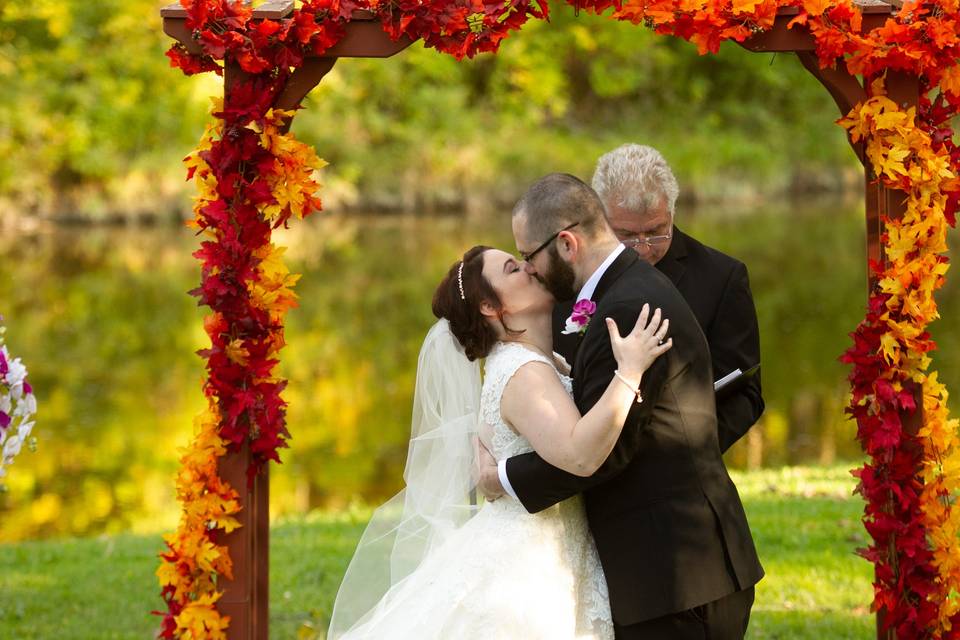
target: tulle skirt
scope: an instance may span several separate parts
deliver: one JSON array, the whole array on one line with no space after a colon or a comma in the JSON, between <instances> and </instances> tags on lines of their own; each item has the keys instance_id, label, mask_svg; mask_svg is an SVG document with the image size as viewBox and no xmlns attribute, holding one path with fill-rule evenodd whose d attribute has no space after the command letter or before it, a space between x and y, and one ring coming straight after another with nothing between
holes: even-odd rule
<instances>
[{"instance_id":1,"label":"tulle skirt","mask_svg":"<svg viewBox=\"0 0 960 640\"><path fill-rule=\"evenodd\" d=\"M612 640L613 632L606 584L584 513L582 499L578 496L535 515L528 514L519 503L508 497L486 504L439 547L429 553L415 571L391 588L377 606L339 640L489 640L493 639L570 640Z\"/></svg>"}]
</instances>

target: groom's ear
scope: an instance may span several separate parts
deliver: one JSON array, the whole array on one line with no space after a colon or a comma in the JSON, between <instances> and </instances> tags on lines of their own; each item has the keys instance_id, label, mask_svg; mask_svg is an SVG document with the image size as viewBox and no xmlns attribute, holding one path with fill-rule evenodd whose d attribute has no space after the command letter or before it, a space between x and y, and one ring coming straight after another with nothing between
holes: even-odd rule
<instances>
[{"instance_id":1,"label":"groom's ear","mask_svg":"<svg viewBox=\"0 0 960 640\"><path fill-rule=\"evenodd\" d=\"M579 241L576 235L568 231L564 231L559 234L556 243L557 249L561 257L570 263L581 249Z\"/></svg>"}]
</instances>

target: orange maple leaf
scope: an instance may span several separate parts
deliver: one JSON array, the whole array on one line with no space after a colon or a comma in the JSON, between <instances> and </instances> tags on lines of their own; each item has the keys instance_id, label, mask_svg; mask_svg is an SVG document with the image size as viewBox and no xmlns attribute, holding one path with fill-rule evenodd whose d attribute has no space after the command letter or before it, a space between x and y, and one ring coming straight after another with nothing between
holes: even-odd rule
<instances>
[{"instance_id":1,"label":"orange maple leaf","mask_svg":"<svg viewBox=\"0 0 960 640\"><path fill-rule=\"evenodd\" d=\"M952 97L960 97L960 65L955 65L946 69L941 77L940 84L941 89L945 91Z\"/></svg>"},{"instance_id":2,"label":"orange maple leaf","mask_svg":"<svg viewBox=\"0 0 960 640\"><path fill-rule=\"evenodd\" d=\"M799 14L788 22L787 29L792 29L794 25L806 25L808 20L809 14L805 12L800 12Z\"/></svg>"},{"instance_id":3,"label":"orange maple leaf","mask_svg":"<svg viewBox=\"0 0 960 640\"><path fill-rule=\"evenodd\" d=\"M810 16L821 16L831 5L831 0L803 0L803 6Z\"/></svg>"},{"instance_id":4,"label":"orange maple leaf","mask_svg":"<svg viewBox=\"0 0 960 640\"><path fill-rule=\"evenodd\" d=\"M763 0L732 0L732 10L735 15L743 13L750 13L754 12L756 8Z\"/></svg>"}]
</instances>

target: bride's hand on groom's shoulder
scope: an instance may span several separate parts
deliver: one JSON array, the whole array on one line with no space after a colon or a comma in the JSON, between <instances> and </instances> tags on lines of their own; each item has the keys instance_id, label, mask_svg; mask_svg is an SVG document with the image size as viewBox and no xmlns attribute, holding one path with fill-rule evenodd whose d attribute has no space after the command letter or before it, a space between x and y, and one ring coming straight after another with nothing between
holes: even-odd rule
<instances>
[{"instance_id":1,"label":"bride's hand on groom's shoulder","mask_svg":"<svg viewBox=\"0 0 960 640\"><path fill-rule=\"evenodd\" d=\"M503 496L505 492L500 482L496 460L484 444L479 438L474 438L475 450L475 467L474 471L478 488L487 501L493 501Z\"/></svg>"},{"instance_id":2,"label":"bride's hand on groom's shoulder","mask_svg":"<svg viewBox=\"0 0 960 640\"><path fill-rule=\"evenodd\" d=\"M639 378L648 369L655 359L672 347L672 338L665 338L669 328L669 319L663 319L659 307L650 315L650 304L644 304L633 329L628 335L621 337L619 329L614 319L606 318L612 348L620 373L628 378Z\"/></svg>"}]
</instances>

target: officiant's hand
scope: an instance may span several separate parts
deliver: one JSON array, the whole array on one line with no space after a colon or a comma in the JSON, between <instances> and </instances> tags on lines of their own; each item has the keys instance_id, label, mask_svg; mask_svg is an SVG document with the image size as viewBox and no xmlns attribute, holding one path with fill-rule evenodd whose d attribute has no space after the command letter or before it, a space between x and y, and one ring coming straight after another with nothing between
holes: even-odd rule
<instances>
[{"instance_id":1,"label":"officiant's hand","mask_svg":"<svg viewBox=\"0 0 960 640\"><path fill-rule=\"evenodd\" d=\"M504 491L499 479L496 459L479 439L475 440L476 446L476 469L478 480L478 487L483 496L489 501L494 501L504 495Z\"/></svg>"}]
</instances>

